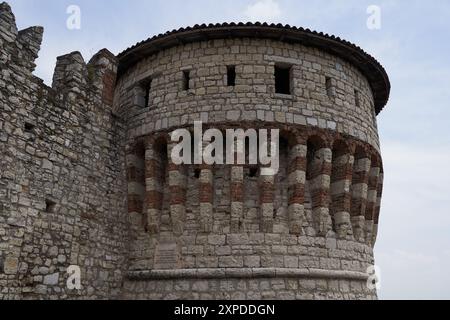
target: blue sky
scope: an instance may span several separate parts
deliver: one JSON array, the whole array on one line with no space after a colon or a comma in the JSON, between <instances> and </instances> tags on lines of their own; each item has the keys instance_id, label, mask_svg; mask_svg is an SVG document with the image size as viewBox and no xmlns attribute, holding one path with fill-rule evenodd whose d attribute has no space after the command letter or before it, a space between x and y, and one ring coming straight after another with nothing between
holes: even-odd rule
<instances>
[{"instance_id":1,"label":"blue sky","mask_svg":"<svg viewBox=\"0 0 450 320\"><path fill-rule=\"evenodd\" d=\"M116 54L130 46L153 35L177 28L199 23L241 21L263 21L287 23L337 35L357 44L379 60L383 64L391 78L392 90L389 104L378 118L385 169L385 184L379 237L376 249L376 262L381 270L381 282L380 299L450 299L450 202L449 198L450 172L450 67L450 2L445 0L424 1L332 0L327 1L269 0L218 1L202 0L146 0L80 0L9 0L20 28L36 25L45 26L45 33L36 74L50 84L57 56L73 51L81 51L86 60L104 46ZM78 5L81 9L81 30L67 30L66 25L68 5ZM381 7L381 30L369 30L365 24L369 16L366 11L369 4Z\"/></svg>"}]
</instances>

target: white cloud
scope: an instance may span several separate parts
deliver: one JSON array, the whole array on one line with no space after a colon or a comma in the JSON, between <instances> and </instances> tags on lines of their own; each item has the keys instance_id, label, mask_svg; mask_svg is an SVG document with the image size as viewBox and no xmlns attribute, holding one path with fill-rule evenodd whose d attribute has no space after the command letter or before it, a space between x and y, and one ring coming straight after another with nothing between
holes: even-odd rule
<instances>
[{"instance_id":1,"label":"white cloud","mask_svg":"<svg viewBox=\"0 0 450 320\"><path fill-rule=\"evenodd\" d=\"M261 0L257 2L248 6L245 12L245 16L251 21L274 22L281 17L282 12L280 6L277 1L273 0Z\"/></svg>"}]
</instances>

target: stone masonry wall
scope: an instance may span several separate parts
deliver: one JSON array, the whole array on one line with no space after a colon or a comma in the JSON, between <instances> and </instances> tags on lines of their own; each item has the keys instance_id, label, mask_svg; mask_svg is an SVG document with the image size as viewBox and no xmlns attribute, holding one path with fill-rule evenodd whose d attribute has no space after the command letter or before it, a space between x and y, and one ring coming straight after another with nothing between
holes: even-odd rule
<instances>
[{"instance_id":1,"label":"stone masonry wall","mask_svg":"<svg viewBox=\"0 0 450 320\"><path fill-rule=\"evenodd\" d=\"M356 141L351 150L340 146L341 136L328 151L329 174L316 176L314 172L321 172L323 163L309 157L305 152L297 153L300 158L303 153L307 169L303 173L296 171L296 163L303 162L294 156L301 146L306 151L307 144L282 148L281 168L273 183L274 194L267 196L267 203L272 205L271 214L264 223L264 207L261 196L264 192L262 185L263 178L258 175L251 176L252 167L245 166L239 175L244 187L240 190L233 182L237 173L229 166L204 167L202 171L193 166L185 166L182 170L187 190L176 193L185 193L180 202L184 207L184 214L176 216L175 206L170 205L170 197L160 197L157 214L152 215L154 197L150 194L153 187L160 187L164 195L171 194L171 187L179 185L170 183L171 171L166 168L160 173L166 178L155 181L151 174L150 163L145 164L147 195L141 198L142 204L137 211L135 206L128 207L132 218L132 241L130 249L130 267L125 286L125 297L160 299L181 298L194 299L198 297L219 299L225 297L249 299L272 298L287 298L370 299L376 297L375 293L367 288L367 268L374 264L372 248L375 242L379 208L367 205L368 188L358 182L358 172L361 159L370 159L369 153L377 154L374 149L365 152L358 149L365 144ZM210 193L212 207L209 213L202 210L202 200ZM292 187L297 178L299 185L302 200L296 200ZM210 171L211 188L205 190L203 174L206 170ZM293 136L311 135L312 129L300 128ZM308 146L309 152L317 157L324 149ZM378 166L377 159L368 160L369 169ZM241 206L237 211L233 203L234 199L240 199ZM280 284L274 288L266 287L274 281ZM129 191L133 191L135 182L129 181ZM228 289L222 291L222 283L227 283ZM237 227L234 223L233 214L237 215ZM351 138L345 137L346 143L352 143ZM184 289L177 289L181 281ZM329 196L321 195L326 189ZM148 148L146 161L150 160ZM207 218L207 228L202 218ZM196 283L203 283L199 290ZM177 230L177 222L183 227ZM292 216L297 211L300 217ZM288 131L286 125L281 131Z\"/></svg>"},{"instance_id":2,"label":"stone masonry wall","mask_svg":"<svg viewBox=\"0 0 450 320\"><path fill-rule=\"evenodd\" d=\"M77 51L58 58L51 88L32 74L42 39L43 29L35 26L18 32L11 8L5 3L0 3L0 299L331 299L376 299L376 292L367 287L367 268L374 264L373 249L377 236L383 181L383 172L372 89L364 75L347 61L316 48L273 40L241 38L195 42L164 49L117 74L123 64L106 49L101 50L87 64ZM169 156L174 146L168 136L176 128L191 128L195 120L201 120L205 128L281 129L280 171L276 176L263 176L258 165L176 165ZM290 67L291 95L275 94L275 67ZM72 265L81 267L81 290L69 290L67 268ZM236 84L227 86L227 69L235 66Z\"/></svg>"},{"instance_id":3,"label":"stone masonry wall","mask_svg":"<svg viewBox=\"0 0 450 320\"><path fill-rule=\"evenodd\" d=\"M0 6L0 262L0 299L113 298L120 296L123 276L126 264L126 249L128 241L128 218L126 214L126 187L123 123L111 114L112 94L117 66L117 59L106 50L101 50L87 65L79 53L74 53L58 58L52 89L32 74L42 38L43 30L39 27L18 31L10 7L4 2ZM81 266L81 290L68 290L66 283L68 277L67 268L71 265Z\"/></svg>"},{"instance_id":4,"label":"stone masonry wall","mask_svg":"<svg viewBox=\"0 0 450 320\"><path fill-rule=\"evenodd\" d=\"M374 299L377 294L367 288L367 268L373 264L373 248L376 238L382 170L372 91L366 79L355 67L341 59L314 48L261 39L229 39L206 41L176 46L145 58L121 74L115 92L114 112L126 118L128 124L127 151L129 211L132 221L132 240L130 250L130 267L123 292L127 298L158 299L184 298L293 299L312 298L344 299ZM172 147L168 133L175 128L192 128L194 121L201 121L206 126L224 131L229 128L279 128L284 142L280 159L280 170L276 177L263 178L250 166L174 166L168 158ZM291 95L275 94L274 70L278 65L291 67ZM236 86L227 86L227 69L230 65L236 68ZM184 75L189 72L189 89L185 90Z\"/></svg>"},{"instance_id":5,"label":"stone masonry wall","mask_svg":"<svg viewBox=\"0 0 450 320\"><path fill-rule=\"evenodd\" d=\"M353 66L342 59L315 48L263 39L228 39L199 42L173 47L147 58L143 58L138 64L128 70L118 81L114 106L115 112L126 115L129 122L129 139L149 134L156 131L174 128L201 120L205 123L220 123L230 121L257 121L314 126L347 134L370 144L379 151L379 143L372 91L366 78ZM275 95L274 67L278 64L292 66L292 96ZM147 107L139 97L140 84L145 83L151 78L150 102ZM236 66L236 87L227 87L227 66ZM183 71L190 71L190 90L182 91ZM359 92L359 106L356 105L355 89ZM327 91L327 77L331 82L331 88Z\"/></svg>"}]
</instances>

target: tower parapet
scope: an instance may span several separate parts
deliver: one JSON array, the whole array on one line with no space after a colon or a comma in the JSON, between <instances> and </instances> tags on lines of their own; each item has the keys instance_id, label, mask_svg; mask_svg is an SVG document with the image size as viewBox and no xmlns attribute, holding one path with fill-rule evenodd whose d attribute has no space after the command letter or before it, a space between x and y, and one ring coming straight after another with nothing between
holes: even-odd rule
<instances>
[{"instance_id":1,"label":"tower parapet","mask_svg":"<svg viewBox=\"0 0 450 320\"><path fill-rule=\"evenodd\" d=\"M19 31L18 30L16 25L15 18L10 6L4 2L0 4L0 43L4 49L2 52L1 63L7 63L11 61L21 66L30 73L33 72L36 66L34 62L37 59L41 44L44 31L42 27L32 27Z\"/></svg>"}]
</instances>

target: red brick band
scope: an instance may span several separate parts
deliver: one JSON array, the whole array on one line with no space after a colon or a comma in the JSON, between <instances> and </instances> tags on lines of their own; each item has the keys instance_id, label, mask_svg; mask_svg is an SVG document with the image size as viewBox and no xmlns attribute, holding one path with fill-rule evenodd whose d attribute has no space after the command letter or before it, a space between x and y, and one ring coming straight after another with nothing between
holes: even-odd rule
<instances>
[{"instance_id":1,"label":"red brick band","mask_svg":"<svg viewBox=\"0 0 450 320\"><path fill-rule=\"evenodd\" d=\"M303 142L301 142L290 149L289 178L289 230L291 234L301 235L305 234L304 227L306 221L304 204L305 200L305 185L306 179L307 157L307 145Z\"/></svg>"}]
</instances>

